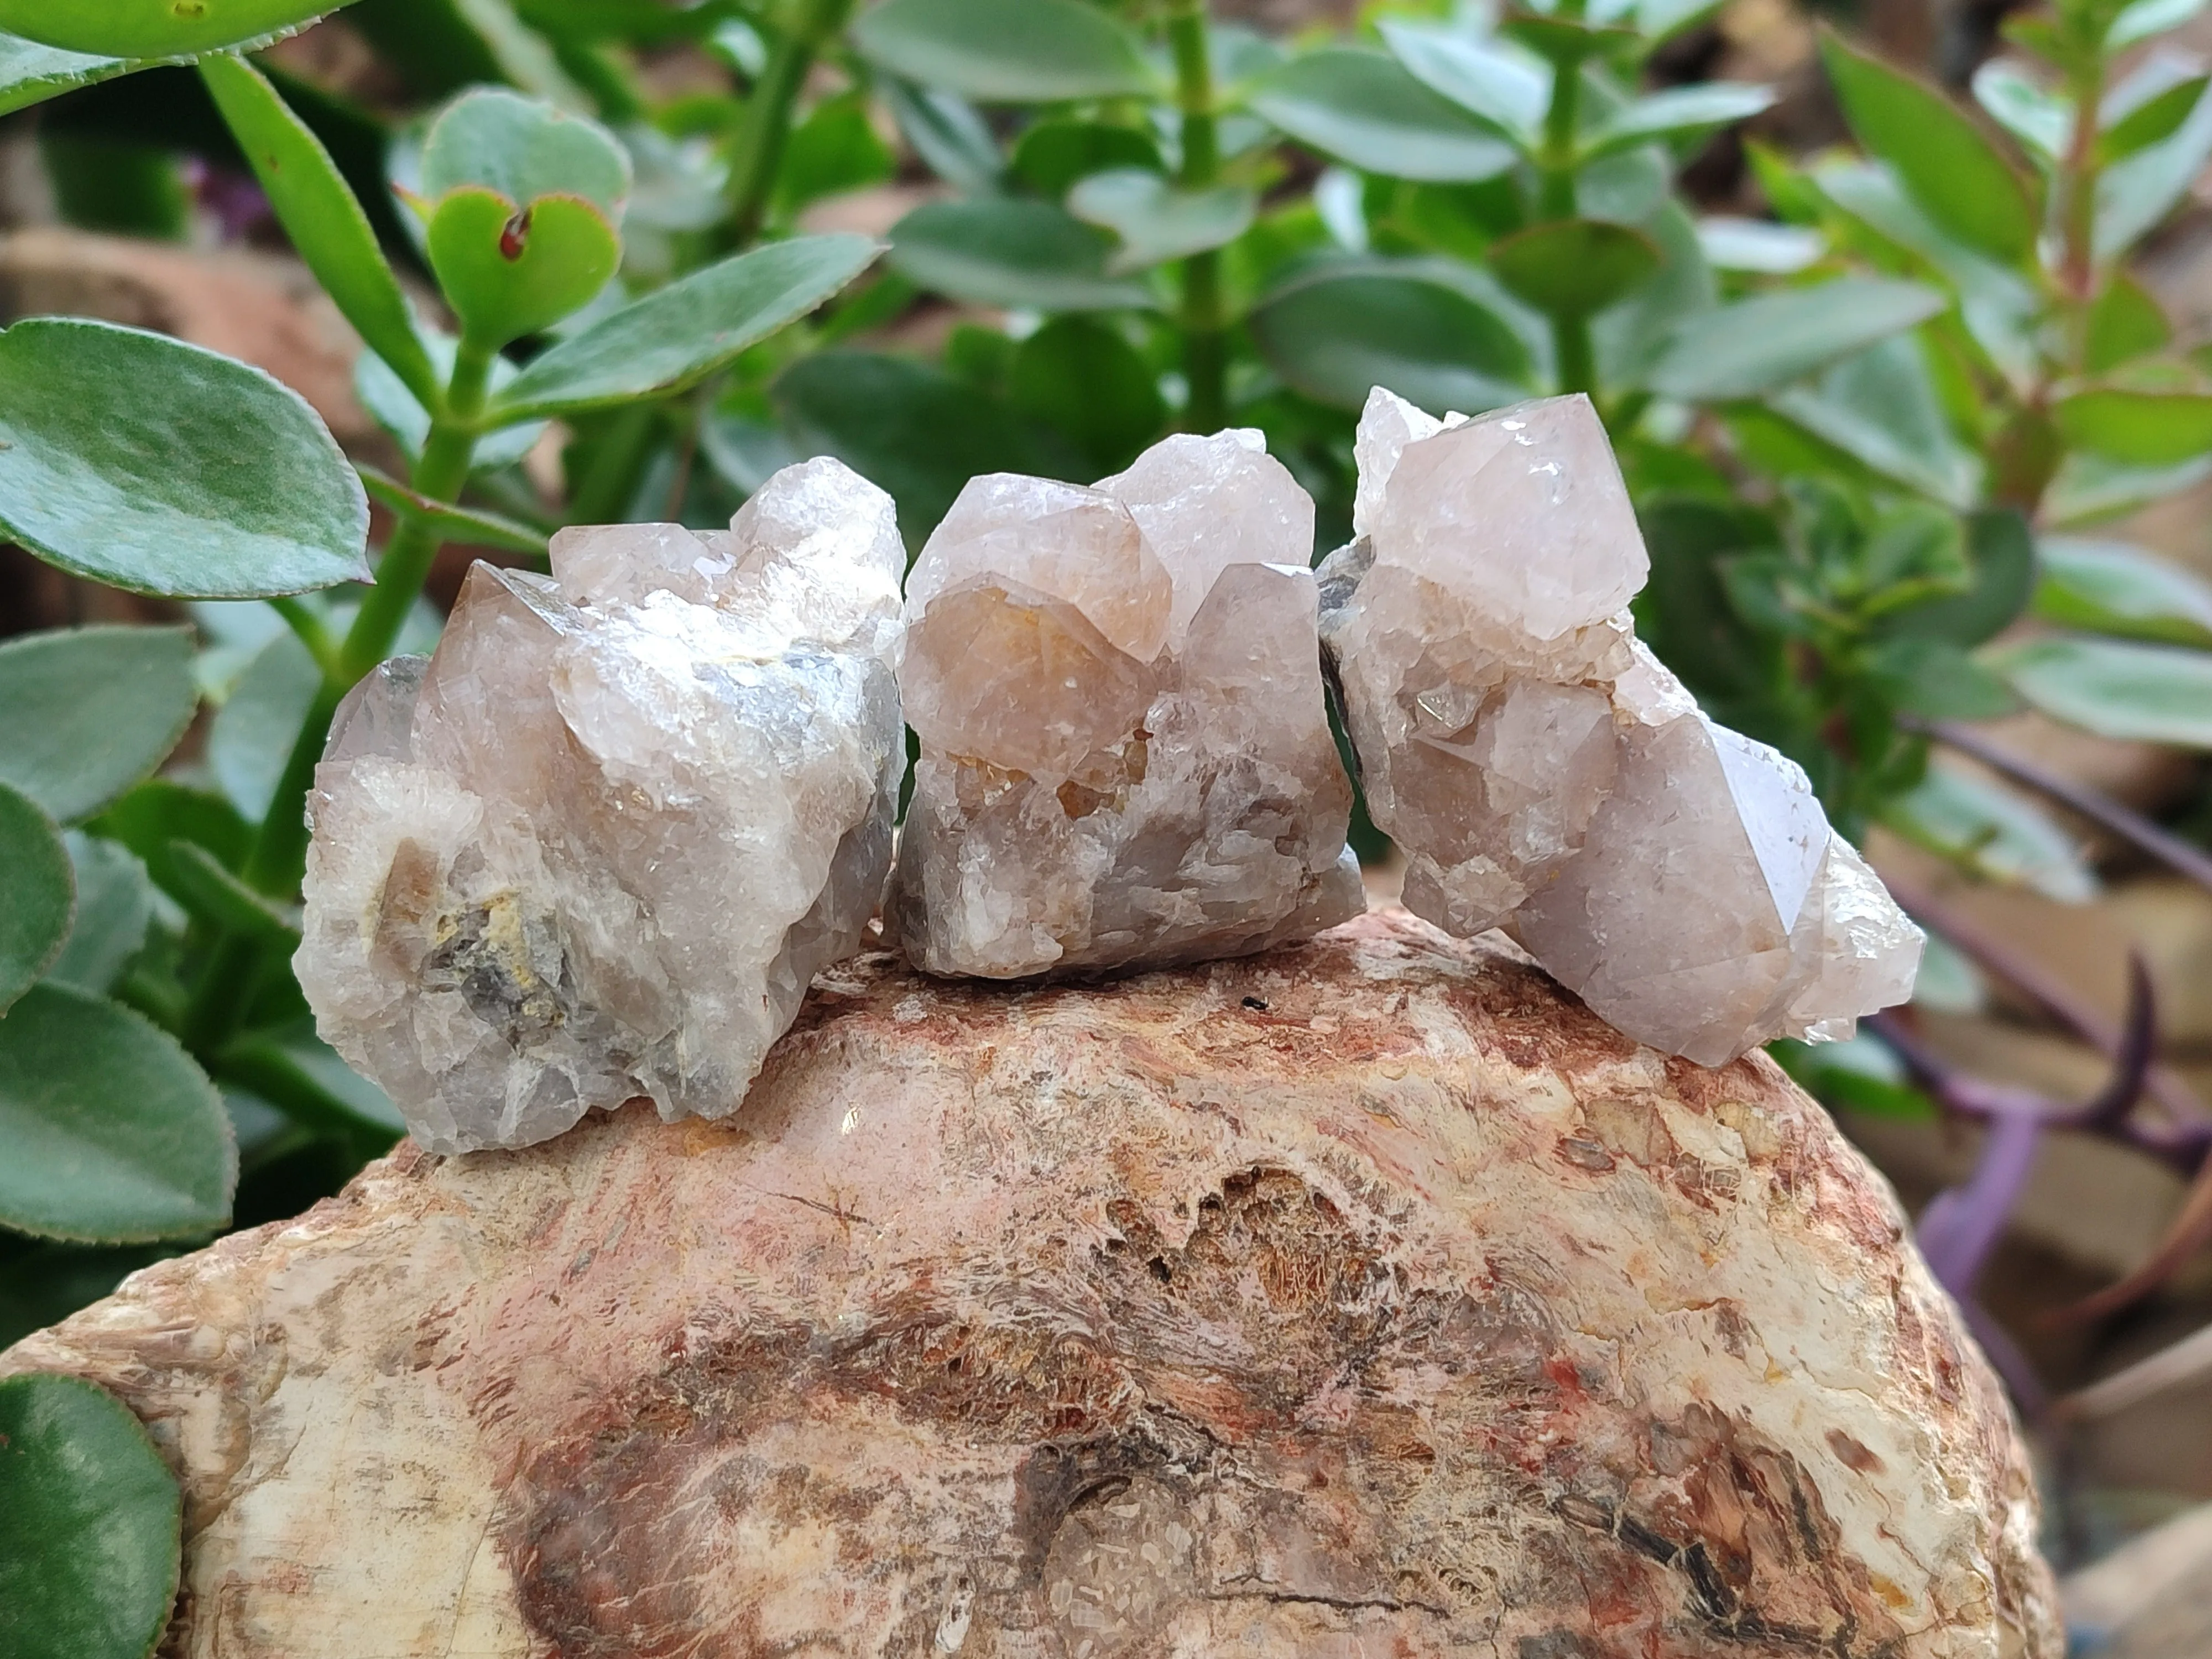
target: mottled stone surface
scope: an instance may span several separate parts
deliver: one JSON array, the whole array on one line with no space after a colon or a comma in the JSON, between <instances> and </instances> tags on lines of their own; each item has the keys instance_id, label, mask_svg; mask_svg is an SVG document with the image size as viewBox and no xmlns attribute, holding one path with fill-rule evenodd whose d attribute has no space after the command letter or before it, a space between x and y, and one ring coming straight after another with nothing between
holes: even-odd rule
<instances>
[{"instance_id":1,"label":"mottled stone surface","mask_svg":"<svg viewBox=\"0 0 2212 1659\"><path fill-rule=\"evenodd\" d=\"M1172 437L1146 451L1129 470L1089 488L1007 474L971 482L924 548L907 585L909 642L901 685L922 749L894 881L890 922L911 960L930 972L1007 977L1160 964L1236 955L1307 935L1357 913L1363 903L1356 865L1343 844L1352 799L1325 719L1318 661L1310 500L1251 431Z\"/></svg>"},{"instance_id":2,"label":"mottled stone surface","mask_svg":"<svg viewBox=\"0 0 2212 1659\"><path fill-rule=\"evenodd\" d=\"M0 1370L61 1369L112 1388L142 1416L185 1483L185 1589L164 1650L186 1659L545 1659L962 1655L968 1658L2059 1659L2027 1467L1996 1385L1908 1243L1895 1202L1820 1111L1762 1055L1711 1071L1632 1045L1501 947L1456 944L1400 913L1373 916L1299 948L1080 989L933 982L877 955L826 975L734 1121L662 1125L640 1103L513 1156L436 1158L408 1146L315 1211L135 1274L117 1295L0 1356Z\"/></svg>"},{"instance_id":3,"label":"mottled stone surface","mask_svg":"<svg viewBox=\"0 0 2212 1659\"><path fill-rule=\"evenodd\" d=\"M1636 641L1626 605L1649 574L1647 554L1603 429L1586 398L1560 398L1443 423L1378 389L1359 423L1356 540L1322 565L1323 629L1371 815L1408 857L1404 897L1411 908L1464 938L1501 926L1600 1014L1639 1041L1716 1066L1778 1036L1820 1040L1850 1035L1856 1018L1910 994L1921 938L1853 848L1831 830L1803 770L1776 751L1708 720L1673 675Z\"/></svg>"},{"instance_id":4,"label":"mottled stone surface","mask_svg":"<svg viewBox=\"0 0 2212 1659\"><path fill-rule=\"evenodd\" d=\"M853 951L884 889L903 748L896 683L903 558L889 497L833 460L812 460L771 477L721 535L660 525L579 528L555 536L552 579L476 566L433 657L386 664L340 709L313 790L304 940L295 963L324 1036L394 1099L418 1141L438 1152L526 1145L567 1129L592 1103L646 1094L666 1117L731 1112L819 968Z\"/></svg>"}]
</instances>

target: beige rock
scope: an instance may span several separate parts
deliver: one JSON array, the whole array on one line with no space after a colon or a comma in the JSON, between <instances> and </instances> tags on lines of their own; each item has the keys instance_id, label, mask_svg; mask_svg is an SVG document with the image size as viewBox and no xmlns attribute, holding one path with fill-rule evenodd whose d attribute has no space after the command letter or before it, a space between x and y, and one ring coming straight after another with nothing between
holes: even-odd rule
<instances>
[{"instance_id":1,"label":"beige rock","mask_svg":"<svg viewBox=\"0 0 2212 1659\"><path fill-rule=\"evenodd\" d=\"M0 1356L0 1371L61 1369L114 1389L145 1420L185 1485L185 1590L165 1651L179 1656L1497 1656L1526 1659L2056 1659L2061 1650L2027 1467L1995 1383L1906 1243L1895 1203L1821 1114L1762 1056L1710 1071L1634 1046L1501 951L1453 942L1395 912L1281 952L1077 990L934 983L873 957L825 976L734 1120L664 1125L637 1104L525 1152L440 1158L408 1147L312 1212L134 1275L117 1295Z\"/></svg>"}]
</instances>

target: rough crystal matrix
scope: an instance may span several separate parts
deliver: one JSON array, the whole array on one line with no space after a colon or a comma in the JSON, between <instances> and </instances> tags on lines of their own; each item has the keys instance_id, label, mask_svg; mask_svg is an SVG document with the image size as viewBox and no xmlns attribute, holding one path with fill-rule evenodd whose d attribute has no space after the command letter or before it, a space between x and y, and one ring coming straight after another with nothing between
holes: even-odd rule
<instances>
[{"instance_id":1,"label":"rough crystal matrix","mask_svg":"<svg viewBox=\"0 0 2212 1659\"><path fill-rule=\"evenodd\" d=\"M1006 977L1230 957L1310 935L1364 908L1356 864L1344 845L1351 796L1326 721L1319 672L1310 501L1253 431L1168 438L1121 473L1089 488L1007 474L974 479L925 546L908 583L908 645L901 678L907 714L923 746L894 878L890 919L911 961L931 972Z\"/></svg>"},{"instance_id":2,"label":"rough crystal matrix","mask_svg":"<svg viewBox=\"0 0 2212 1659\"><path fill-rule=\"evenodd\" d=\"M576 528L554 538L552 579L475 566L434 657L387 663L342 707L316 779L300 976L325 1038L395 1098L416 1139L435 1152L525 1145L561 1132L592 1107L649 1095L664 1117L730 1113L820 967L853 950L884 888L903 750L896 686L902 551L887 495L825 459L778 472L720 534L659 525Z\"/></svg>"},{"instance_id":3,"label":"rough crystal matrix","mask_svg":"<svg viewBox=\"0 0 2212 1659\"><path fill-rule=\"evenodd\" d=\"M1407 905L1462 937L1501 926L1607 1021L1644 1042L1715 1066L1778 1035L1818 1040L1849 1035L1856 1018L1909 994L1922 939L1858 854L1831 829L1802 770L1777 752L1707 720L1680 683L1636 641L1626 605L1647 577L1648 559L1603 428L1586 398L1559 398L1443 423L1377 388L1358 426L1355 541L1322 566L1322 626L1372 816L1407 855Z\"/></svg>"}]
</instances>

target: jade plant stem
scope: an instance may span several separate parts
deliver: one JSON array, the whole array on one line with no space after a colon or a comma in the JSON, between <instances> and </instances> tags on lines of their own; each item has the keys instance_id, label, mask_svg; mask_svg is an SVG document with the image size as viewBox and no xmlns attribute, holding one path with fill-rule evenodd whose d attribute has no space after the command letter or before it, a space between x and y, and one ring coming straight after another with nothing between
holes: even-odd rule
<instances>
[{"instance_id":1,"label":"jade plant stem","mask_svg":"<svg viewBox=\"0 0 2212 1659\"><path fill-rule=\"evenodd\" d=\"M1194 432L1212 432L1226 424L1227 343L1218 249L1208 249L1187 256L1182 265L1182 307L1179 319L1184 337L1184 364L1188 389L1185 424ZM1220 160L1204 0L1175 0L1168 16L1168 35L1176 68L1182 156L1176 182L1184 190L1202 190L1217 183Z\"/></svg>"},{"instance_id":2,"label":"jade plant stem","mask_svg":"<svg viewBox=\"0 0 2212 1659\"><path fill-rule=\"evenodd\" d=\"M723 235L732 246L750 241L757 232L773 189L797 100L817 55L842 28L853 0L788 0L783 28L778 33L761 76L744 102L733 131L726 192L731 209Z\"/></svg>"}]
</instances>

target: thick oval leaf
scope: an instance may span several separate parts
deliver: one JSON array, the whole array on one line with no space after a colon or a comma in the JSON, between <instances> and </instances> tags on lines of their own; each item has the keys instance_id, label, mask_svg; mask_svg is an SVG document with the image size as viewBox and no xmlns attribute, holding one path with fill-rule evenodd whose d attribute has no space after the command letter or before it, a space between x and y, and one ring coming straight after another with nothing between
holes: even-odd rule
<instances>
[{"instance_id":1,"label":"thick oval leaf","mask_svg":"<svg viewBox=\"0 0 2212 1659\"><path fill-rule=\"evenodd\" d=\"M2098 633L2212 649L2212 585L2189 571L2144 550L2124 544L2053 537L2039 542L2042 575L2034 597L2035 613L2045 620Z\"/></svg>"},{"instance_id":2,"label":"thick oval leaf","mask_svg":"<svg viewBox=\"0 0 2212 1659\"><path fill-rule=\"evenodd\" d=\"M442 196L427 228L426 246L441 289L468 333L496 346L545 328L583 307L606 285L621 260L621 243L599 207L579 196L541 195L519 212L513 200L482 186L463 185Z\"/></svg>"},{"instance_id":3,"label":"thick oval leaf","mask_svg":"<svg viewBox=\"0 0 2212 1659\"><path fill-rule=\"evenodd\" d=\"M74 870L77 897L74 922L66 943L45 975L52 982L97 995L109 993L130 961L143 946L152 913L152 885L143 862L118 842L71 830L64 837Z\"/></svg>"},{"instance_id":4,"label":"thick oval leaf","mask_svg":"<svg viewBox=\"0 0 2212 1659\"><path fill-rule=\"evenodd\" d=\"M1919 283L1874 278L1846 277L1810 287L1784 289L1723 306L1692 318L1681 327L1648 376L1650 389L1686 400L1706 401L1758 395L1924 321L1946 308L1942 294Z\"/></svg>"},{"instance_id":5,"label":"thick oval leaf","mask_svg":"<svg viewBox=\"0 0 2212 1659\"><path fill-rule=\"evenodd\" d=\"M168 1620L179 1577L181 1498L176 1480L137 1418L116 1399L77 1377L30 1372L0 1380L0 1596L13 1659L146 1659Z\"/></svg>"},{"instance_id":6,"label":"thick oval leaf","mask_svg":"<svg viewBox=\"0 0 2212 1659\"><path fill-rule=\"evenodd\" d=\"M879 79L877 88L910 146L934 173L965 193L988 193L996 189L1004 165L994 136L979 112L966 100L951 93L923 88L888 75Z\"/></svg>"},{"instance_id":7,"label":"thick oval leaf","mask_svg":"<svg viewBox=\"0 0 2212 1659\"><path fill-rule=\"evenodd\" d=\"M1158 436L1167 418L1166 406L1150 368L1121 333L1091 316L1068 316L1054 319L1024 339L1015 349L1006 378L1007 396L1016 411L1044 421L1078 449L1097 477L1125 466L1145 445Z\"/></svg>"},{"instance_id":8,"label":"thick oval leaf","mask_svg":"<svg viewBox=\"0 0 2212 1659\"><path fill-rule=\"evenodd\" d=\"M892 229L890 264L922 287L975 304L1069 311L1148 306L1153 296L1140 282L1107 275L1111 239L1049 203L999 198L926 204L904 216Z\"/></svg>"},{"instance_id":9,"label":"thick oval leaf","mask_svg":"<svg viewBox=\"0 0 2212 1659\"><path fill-rule=\"evenodd\" d=\"M1245 185L1224 185L1198 191L1178 189L1157 173L1145 168L1117 168L1094 173L1080 180L1068 195L1067 206L1073 216L1115 232L1123 245L1109 263L1109 273L1126 272L1227 244L1249 228L1257 209L1257 193Z\"/></svg>"},{"instance_id":10,"label":"thick oval leaf","mask_svg":"<svg viewBox=\"0 0 2212 1659\"><path fill-rule=\"evenodd\" d=\"M1103 9L1073 0L890 0L863 12L853 28L854 39L861 53L880 67L921 84L985 101L1041 102L1154 94L1159 88L1133 37Z\"/></svg>"},{"instance_id":11,"label":"thick oval leaf","mask_svg":"<svg viewBox=\"0 0 2212 1659\"><path fill-rule=\"evenodd\" d=\"M2030 641L1996 653L1989 661L2028 702L2049 716L2105 737L2212 750L2212 653L2162 646L2079 638L2054 638Z\"/></svg>"},{"instance_id":12,"label":"thick oval leaf","mask_svg":"<svg viewBox=\"0 0 2212 1659\"><path fill-rule=\"evenodd\" d=\"M873 259L879 245L862 234L799 237L761 247L703 268L601 319L535 358L495 398L495 418L502 422L586 409L690 386L722 367L750 345L812 310L843 287Z\"/></svg>"},{"instance_id":13,"label":"thick oval leaf","mask_svg":"<svg viewBox=\"0 0 2212 1659\"><path fill-rule=\"evenodd\" d=\"M1347 409L1360 408L1372 386L1380 385L1426 408L1474 412L1513 402L1527 395L1528 349L1510 327L1463 292L1417 275L1358 270L1311 277L1276 292L1255 309L1249 325L1262 355L1285 382L1317 400Z\"/></svg>"},{"instance_id":14,"label":"thick oval leaf","mask_svg":"<svg viewBox=\"0 0 2212 1659\"><path fill-rule=\"evenodd\" d=\"M1292 138L1364 171L1390 177L1437 182L1468 182L1494 178L1518 160L1515 147L1422 83L1397 62L1379 53L1329 47L1294 58L1256 82L1248 92L1249 106Z\"/></svg>"},{"instance_id":15,"label":"thick oval leaf","mask_svg":"<svg viewBox=\"0 0 2212 1659\"><path fill-rule=\"evenodd\" d=\"M1138 167L1164 173L1165 166L1157 144L1148 134L1132 127L1091 121L1059 119L1037 122L1025 130L1016 143L1009 163L1013 174L1042 197L1059 201L1078 180L1109 169Z\"/></svg>"},{"instance_id":16,"label":"thick oval leaf","mask_svg":"<svg viewBox=\"0 0 2212 1659\"><path fill-rule=\"evenodd\" d=\"M1389 51L1414 77L1465 112L1526 149L1538 143L1551 94L1553 72L1540 61L1509 49L1495 40L1476 41L1462 35L1385 19L1378 26Z\"/></svg>"},{"instance_id":17,"label":"thick oval leaf","mask_svg":"<svg viewBox=\"0 0 2212 1659\"><path fill-rule=\"evenodd\" d=\"M136 1013L112 1002L47 983L30 990L0 1022L0 1139L9 1153L0 1164L0 1224L41 1236L86 1242L141 1242L210 1233L227 1224L236 1174L235 1149L228 1117L213 1085L175 1040Z\"/></svg>"},{"instance_id":18,"label":"thick oval leaf","mask_svg":"<svg viewBox=\"0 0 2212 1659\"><path fill-rule=\"evenodd\" d=\"M593 121L502 88L471 90L444 109L425 137L420 163L421 193L434 203L462 185L478 185L523 207L545 196L574 195L592 203L610 219L617 221L632 180L629 155L614 136Z\"/></svg>"},{"instance_id":19,"label":"thick oval leaf","mask_svg":"<svg viewBox=\"0 0 2212 1659\"><path fill-rule=\"evenodd\" d=\"M87 320L32 318L0 332L0 529L60 568L134 591L185 598L252 598L295 593L366 577L367 499L333 438L305 400L264 373L223 356L153 333Z\"/></svg>"},{"instance_id":20,"label":"thick oval leaf","mask_svg":"<svg viewBox=\"0 0 2212 1659\"><path fill-rule=\"evenodd\" d=\"M321 672L307 647L289 630L274 636L254 658L216 714L208 732L207 761L224 794L247 820L258 823L269 809L293 743L323 679Z\"/></svg>"},{"instance_id":21,"label":"thick oval leaf","mask_svg":"<svg viewBox=\"0 0 2212 1659\"><path fill-rule=\"evenodd\" d=\"M1884 823L1905 838L1965 866L1988 879L2025 886L2059 902L2081 903L2096 896L2099 885L2081 852L2064 831L2027 797L1940 762L1931 764L1921 783L1893 802L1882 814Z\"/></svg>"},{"instance_id":22,"label":"thick oval leaf","mask_svg":"<svg viewBox=\"0 0 2212 1659\"><path fill-rule=\"evenodd\" d=\"M71 863L59 830L37 805L14 789L0 785L0 1013L4 1013L47 969L60 951L72 926L75 888Z\"/></svg>"},{"instance_id":23,"label":"thick oval leaf","mask_svg":"<svg viewBox=\"0 0 2212 1659\"><path fill-rule=\"evenodd\" d=\"M1821 44L1823 58L1854 133L1867 149L1894 168L1911 195L1943 228L1970 246L2008 262L2025 261L2033 252L2041 219L2039 192L2031 181L2011 165L1984 134L1944 96L1825 33Z\"/></svg>"},{"instance_id":24,"label":"thick oval leaf","mask_svg":"<svg viewBox=\"0 0 2212 1659\"><path fill-rule=\"evenodd\" d=\"M2199 97L2179 128L2171 136L2104 168L2097 181L2094 244L2099 258L2118 257L2158 225L2179 205L2212 156L2212 98Z\"/></svg>"},{"instance_id":25,"label":"thick oval leaf","mask_svg":"<svg viewBox=\"0 0 2212 1659\"><path fill-rule=\"evenodd\" d=\"M70 52L40 44L17 35L0 33L0 113L9 112L81 86L88 85L130 71L137 65L127 58Z\"/></svg>"},{"instance_id":26,"label":"thick oval leaf","mask_svg":"<svg viewBox=\"0 0 2212 1659\"><path fill-rule=\"evenodd\" d=\"M438 380L419 339L410 309L361 205L322 144L258 70L237 57L216 53L199 61L199 72L295 249L364 341L398 374L416 398L428 403L438 394Z\"/></svg>"},{"instance_id":27,"label":"thick oval leaf","mask_svg":"<svg viewBox=\"0 0 2212 1659\"><path fill-rule=\"evenodd\" d=\"M0 0L0 28L30 40L72 52L135 58L176 58L243 45L296 28L331 9L330 0Z\"/></svg>"},{"instance_id":28,"label":"thick oval leaf","mask_svg":"<svg viewBox=\"0 0 2212 1659\"><path fill-rule=\"evenodd\" d=\"M1547 315L1581 318L1606 308L1653 274L1662 262L1659 249L1650 238L1627 226L1583 218L1536 225L1492 245L1486 261L1507 290Z\"/></svg>"},{"instance_id":29,"label":"thick oval leaf","mask_svg":"<svg viewBox=\"0 0 2212 1659\"><path fill-rule=\"evenodd\" d=\"M1674 88L1631 101L1605 118L1584 141L1584 159L1592 160L1656 141L1672 141L1748 118L1773 106L1778 97L1772 88L1728 82L1711 82Z\"/></svg>"},{"instance_id":30,"label":"thick oval leaf","mask_svg":"<svg viewBox=\"0 0 2212 1659\"><path fill-rule=\"evenodd\" d=\"M90 816L151 773L180 738L197 707L190 632L185 629L103 625L33 634L0 644L0 782L22 793L64 824Z\"/></svg>"},{"instance_id":31,"label":"thick oval leaf","mask_svg":"<svg viewBox=\"0 0 2212 1659\"><path fill-rule=\"evenodd\" d=\"M2052 410L2058 428L2072 446L2115 460L2145 466L2172 465L2212 450L2212 394L2142 392L2115 388L2087 391L2061 400Z\"/></svg>"}]
</instances>

